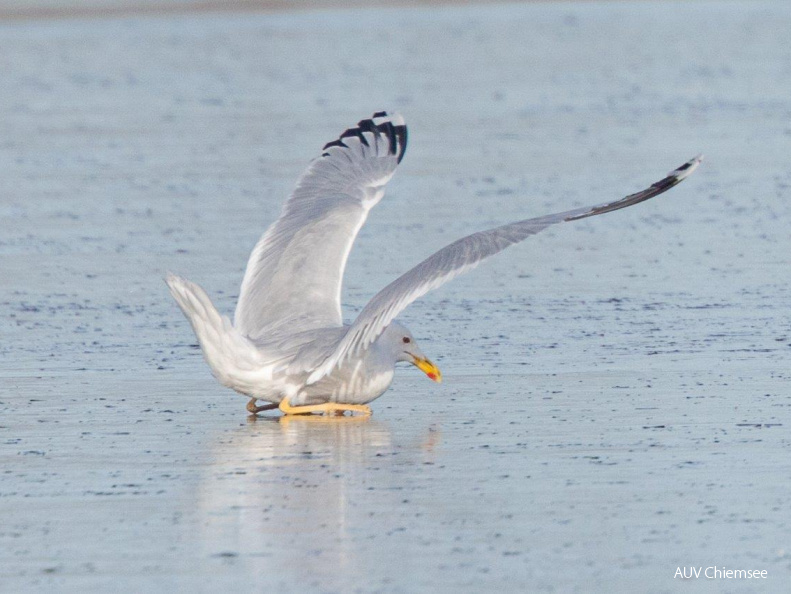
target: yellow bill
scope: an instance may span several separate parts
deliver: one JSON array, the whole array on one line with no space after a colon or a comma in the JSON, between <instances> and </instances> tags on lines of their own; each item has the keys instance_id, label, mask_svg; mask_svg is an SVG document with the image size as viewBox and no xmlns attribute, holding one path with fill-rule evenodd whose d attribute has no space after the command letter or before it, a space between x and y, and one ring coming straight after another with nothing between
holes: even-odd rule
<instances>
[{"instance_id":1,"label":"yellow bill","mask_svg":"<svg viewBox=\"0 0 791 594\"><path fill-rule=\"evenodd\" d=\"M432 380L440 384L442 380L442 375L439 369L430 360L426 359L414 358L414 365L418 367L422 371Z\"/></svg>"}]
</instances>

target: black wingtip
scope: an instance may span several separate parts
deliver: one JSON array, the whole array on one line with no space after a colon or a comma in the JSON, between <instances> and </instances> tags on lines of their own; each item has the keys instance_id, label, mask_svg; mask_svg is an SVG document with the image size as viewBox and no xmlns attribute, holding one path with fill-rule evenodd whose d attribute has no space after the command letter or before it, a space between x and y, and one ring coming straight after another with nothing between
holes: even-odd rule
<instances>
[{"instance_id":1,"label":"black wingtip","mask_svg":"<svg viewBox=\"0 0 791 594\"><path fill-rule=\"evenodd\" d=\"M563 220L568 221L577 220L621 209L645 201L661 194L679 184L696 170L704 157L700 154L669 173L662 179L652 184L646 189L613 202L596 206L580 211L575 212Z\"/></svg>"},{"instance_id":2,"label":"black wingtip","mask_svg":"<svg viewBox=\"0 0 791 594\"><path fill-rule=\"evenodd\" d=\"M356 137L366 146L371 146L363 133L368 132L385 136L389 143L389 154L396 156L398 164L402 161L406 150L408 136L407 127L402 116L397 113L391 113L384 111L374 112L370 119L361 120L356 127L345 130L338 139L328 143L321 149L325 151L331 147L349 148L342 139ZM329 152L322 152L323 157L330 156Z\"/></svg>"},{"instance_id":3,"label":"black wingtip","mask_svg":"<svg viewBox=\"0 0 791 594\"><path fill-rule=\"evenodd\" d=\"M339 147L348 148L348 146L342 142L342 138L346 137L343 134L340 138L325 144L322 150L325 150L331 147L335 146Z\"/></svg>"},{"instance_id":4,"label":"black wingtip","mask_svg":"<svg viewBox=\"0 0 791 594\"><path fill-rule=\"evenodd\" d=\"M397 162L400 163L404 156L406 150L408 135L408 133L406 125L400 125L396 126L392 126L396 137L396 144L398 148Z\"/></svg>"}]
</instances>

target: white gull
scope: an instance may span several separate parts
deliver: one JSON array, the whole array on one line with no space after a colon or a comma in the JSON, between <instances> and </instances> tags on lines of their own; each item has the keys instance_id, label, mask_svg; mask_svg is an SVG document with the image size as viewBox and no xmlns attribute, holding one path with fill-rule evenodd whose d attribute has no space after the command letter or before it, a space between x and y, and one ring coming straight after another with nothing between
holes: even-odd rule
<instances>
[{"instance_id":1,"label":"white gull","mask_svg":"<svg viewBox=\"0 0 791 594\"><path fill-rule=\"evenodd\" d=\"M344 324L341 308L341 288L346 262L354 241L369 212L384 196L384 188L405 154L408 128L398 113L377 112L326 145L300 178L277 221L268 229L252 251L243 280L233 323L219 312L200 286L172 274L167 279L170 290L195 331L205 358L220 383L252 398L246 408L253 413L278 408L286 414L314 413L343 414L346 410L370 415L368 404L389 389L397 362L411 362L437 382L442 381L439 369L422 353L410 331L394 319L415 300L508 247L555 224L607 213L653 198L678 184L696 169L702 158L697 156L646 189L613 202L515 222L463 237L438 251L375 294L351 325Z\"/></svg>"}]
</instances>

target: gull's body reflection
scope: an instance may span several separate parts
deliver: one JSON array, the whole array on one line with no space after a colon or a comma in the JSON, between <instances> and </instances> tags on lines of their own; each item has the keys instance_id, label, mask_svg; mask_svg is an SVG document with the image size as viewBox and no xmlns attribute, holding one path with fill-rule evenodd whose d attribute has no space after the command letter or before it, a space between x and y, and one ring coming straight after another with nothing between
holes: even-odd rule
<instances>
[{"instance_id":1,"label":"gull's body reflection","mask_svg":"<svg viewBox=\"0 0 791 594\"><path fill-rule=\"evenodd\" d=\"M218 438L212 452L211 463L201 482L197 499L206 557L218 557L227 563L237 564L246 576L272 586L290 584L317 587L355 583L365 568L365 540L372 538L388 519L388 511L404 498L398 475L432 457L431 445L438 434L430 428L425 435L394 446L388 426L369 417L314 417L259 418Z\"/></svg>"}]
</instances>

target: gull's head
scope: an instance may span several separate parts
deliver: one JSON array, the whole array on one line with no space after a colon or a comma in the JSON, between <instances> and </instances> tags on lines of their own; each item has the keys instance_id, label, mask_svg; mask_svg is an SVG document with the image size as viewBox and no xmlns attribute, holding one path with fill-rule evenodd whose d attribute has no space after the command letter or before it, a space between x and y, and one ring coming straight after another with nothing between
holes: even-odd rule
<instances>
[{"instance_id":1,"label":"gull's head","mask_svg":"<svg viewBox=\"0 0 791 594\"><path fill-rule=\"evenodd\" d=\"M428 359L423 353L417 344L411 332L404 326L396 322L392 322L382 335L378 342L392 353L395 358L396 362L407 362L413 364L426 374L432 380L439 383L442 379L442 374L435 364Z\"/></svg>"}]
</instances>

